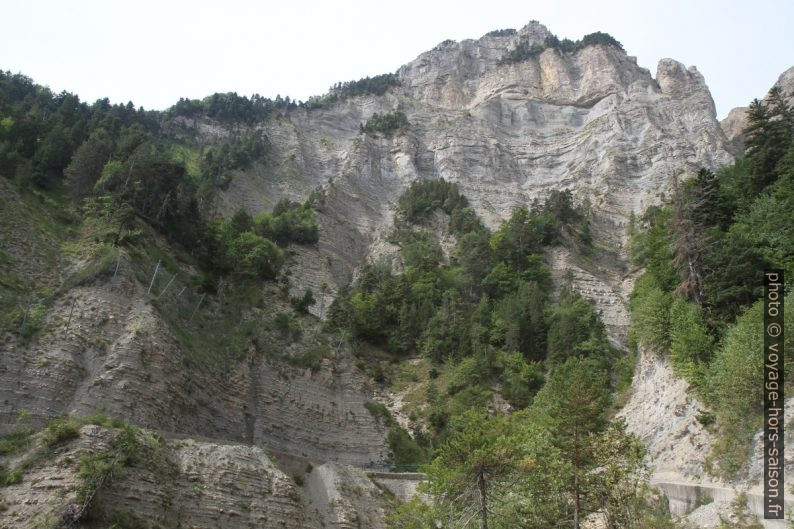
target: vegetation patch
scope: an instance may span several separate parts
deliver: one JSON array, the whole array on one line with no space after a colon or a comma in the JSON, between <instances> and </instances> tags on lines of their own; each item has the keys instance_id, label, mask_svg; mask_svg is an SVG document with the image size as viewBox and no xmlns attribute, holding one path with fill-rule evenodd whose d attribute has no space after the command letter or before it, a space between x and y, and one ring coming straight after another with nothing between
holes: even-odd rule
<instances>
[{"instance_id":1,"label":"vegetation patch","mask_svg":"<svg viewBox=\"0 0 794 529\"><path fill-rule=\"evenodd\" d=\"M547 49L555 49L562 53L575 53L589 46L600 45L612 46L617 48L623 50L622 44L609 34L601 32L596 32L584 36L581 40L573 41L567 38L561 40L554 35L547 37L543 43L534 43L530 44L525 39L518 43L515 48L509 51L500 59L499 64L510 64L522 62L539 55Z\"/></svg>"},{"instance_id":2,"label":"vegetation patch","mask_svg":"<svg viewBox=\"0 0 794 529\"><path fill-rule=\"evenodd\" d=\"M27 426L27 414L23 412L11 432L5 436L0 441L1 456L9 456L25 454L15 467L10 469L3 467L2 477L0 481L6 485L12 485L21 483L26 472L51 456L55 449L72 441L79 437L79 429L86 424L93 424L108 427L117 427L123 423L100 414L80 418L64 415L54 419L39 433Z\"/></svg>"},{"instance_id":3,"label":"vegetation patch","mask_svg":"<svg viewBox=\"0 0 794 529\"><path fill-rule=\"evenodd\" d=\"M494 30L487 33L486 36L489 37L501 37L512 36L517 34L517 30L512 28L508 28L506 29Z\"/></svg>"},{"instance_id":4,"label":"vegetation patch","mask_svg":"<svg viewBox=\"0 0 794 529\"><path fill-rule=\"evenodd\" d=\"M632 221L630 228L631 240L630 253L634 264L646 270L635 284L630 303L632 322L630 341L634 346L667 353L677 374L687 379L710 409L697 414L699 423L715 428L719 437L706 464L714 476L729 480L743 472L749 460L753 435L762 424L763 402L763 310L761 298L764 269L783 269L788 274L794 273L794 232L774 219L785 218L794 206L794 112L777 89L772 89L766 102L754 101L750 109L746 154L716 173L704 168L684 183L674 176L671 197L664 206L651 208L640 218ZM791 363L794 340L786 339L784 365ZM788 310L785 324L794 326L794 318Z\"/></svg>"},{"instance_id":5,"label":"vegetation patch","mask_svg":"<svg viewBox=\"0 0 794 529\"><path fill-rule=\"evenodd\" d=\"M360 133L382 133L385 137L390 137L408 128L409 124L406 116L401 110L394 110L384 114L375 113L368 119L366 123L360 126Z\"/></svg>"},{"instance_id":6,"label":"vegetation patch","mask_svg":"<svg viewBox=\"0 0 794 529\"><path fill-rule=\"evenodd\" d=\"M305 107L309 109L326 108L337 102L345 100L354 97L368 94L375 95L383 95L386 91L392 87L400 86L400 81L396 74L391 73L362 78L356 81L342 82L336 84L329 89L328 93L322 96L314 96L309 98L305 103Z\"/></svg>"}]
</instances>

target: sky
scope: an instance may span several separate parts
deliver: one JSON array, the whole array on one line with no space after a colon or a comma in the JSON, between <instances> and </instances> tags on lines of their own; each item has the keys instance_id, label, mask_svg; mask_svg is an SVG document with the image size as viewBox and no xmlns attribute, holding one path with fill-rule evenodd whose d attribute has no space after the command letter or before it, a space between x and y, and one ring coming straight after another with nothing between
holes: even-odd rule
<instances>
[{"instance_id":1,"label":"sky","mask_svg":"<svg viewBox=\"0 0 794 529\"><path fill-rule=\"evenodd\" d=\"M216 1L138 0L68 1L0 0L0 69L22 73L57 92L67 90L90 102L107 96L113 103L131 102L148 109L166 109L181 97L200 98L215 92L234 91L242 95L285 96L301 100L324 93L334 83L393 71L444 40L478 38L492 29L523 27L532 18L540 21L561 38L577 39L590 32L605 31L621 41L627 52L654 75L660 58L671 57L702 72L715 100L719 119L733 107L746 105L754 98L763 96L783 71L794 65L794 3L790 0L728 0L602 1L458 0L330 1L288 0L279 2L231 0Z\"/></svg>"}]
</instances>

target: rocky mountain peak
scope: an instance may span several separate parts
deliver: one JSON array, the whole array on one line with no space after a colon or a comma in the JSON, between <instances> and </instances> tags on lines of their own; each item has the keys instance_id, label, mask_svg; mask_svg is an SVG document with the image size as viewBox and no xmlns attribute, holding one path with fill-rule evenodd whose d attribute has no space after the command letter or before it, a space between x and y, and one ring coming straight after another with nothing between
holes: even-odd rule
<instances>
[{"instance_id":1,"label":"rocky mountain peak","mask_svg":"<svg viewBox=\"0 0 794 529\"><path fill-rule=\"evenodd\" d=\"M684 97L690 95L696 91L707 90L705 80L701 73L697 69L695 65L688 68L683 64L671 58L664 58L659 61L657 68L656 80L664 94L680 97Z\"/></svg>"},{"instance_id":2,"label":"rocky mountain peak","mask_svg":"<svg viewBox=\"0 0 794 529\"><path fill-rule=\"evenodd\" d=\"M517 32L520 37L526 39L531 43L543 43L547 37L553 36L547 27L536 20L532 20Z\"/></svg>"},{"instance_id":3,"label":"rocky mountain peak","mask_svg":"<svg viewBox=\"0 0 794 529\"><path fill-rule=\"evenodd\" d=\"M620 47L602 43L578 44L571 49L546 45L547 39L555 37L547 27L534 20L519 30L501 30L493 31L476 40L446 41L400 68L398 74L411 99L450 109L468 109L495 97L541 101L564 105L589 106L611 94L630 92L637 81L646 87L653 83L650 73L637 65L635 58L627 56ZM683 78L669 85L691 93L697 87L699 74L695 69L691 79ZM526 53L517 58L509 56L520 48ZM700 76L700 86L706 87Z\"/></svg>"}]
</instances>

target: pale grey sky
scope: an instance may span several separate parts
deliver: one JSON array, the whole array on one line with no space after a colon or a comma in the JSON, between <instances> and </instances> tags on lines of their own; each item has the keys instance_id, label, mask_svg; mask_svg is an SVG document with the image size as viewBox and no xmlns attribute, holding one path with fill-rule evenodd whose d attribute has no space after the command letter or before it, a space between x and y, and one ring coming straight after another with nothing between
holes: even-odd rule
<instances>
[{"instance_id":1,"label":"pale grey sky","mask_svg":"<svg viewBox=\"0 0 794 529\"><path fill-rule=\"evenodd\" d=\"M217 1L177 1L1 0L0 11L0 69L21 72L56 91L67 90L90 102L108 96L113 103L131 101L150 109L165 109L182 97L201 98L212 93L228 91L274 97L278 94L300 99L325 92L333 83L392 71L447 38L458 40L480 37L489 30L522 26L532 19L539 20L560 37L578 38L594 31L606 31L622 42L628 53L655 74L658 59L668 56L700 69L713 93L720 119L733 107L746 105L755 97L761 97L783 71L794 64L794 3L790 0L756 0L751 2L706 0L629 1L397 0L391 2L286 0L279 2L232 0Z\"/></svg>"}]
</instances>

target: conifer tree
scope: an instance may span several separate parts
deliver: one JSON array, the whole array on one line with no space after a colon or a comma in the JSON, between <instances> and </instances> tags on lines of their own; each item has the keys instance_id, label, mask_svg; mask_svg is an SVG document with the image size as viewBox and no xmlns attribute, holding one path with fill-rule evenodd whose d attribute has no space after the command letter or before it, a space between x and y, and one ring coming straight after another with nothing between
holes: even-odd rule
<instances>
[{"instance_id":1,"label":"conifer tree","mask_svg":"<svg viewBox=\"0 0 794 529\"><path fill-rule=\"evenodd\" d=\"M566 489L571 498L572 516L572 528L579 529L586 513L594 511L595 506L594 488L587 474L598 465L594 454L596 434L602 431L606 425L605 413L611 401L606 373L598 369L594 362L573 356L556 368L551 374L546 384L536 397L535 405L552 434L554 441L567 465Z\"/></svg>"}]
</instances>

